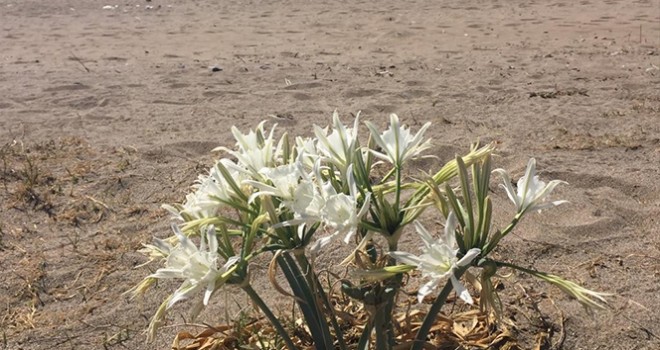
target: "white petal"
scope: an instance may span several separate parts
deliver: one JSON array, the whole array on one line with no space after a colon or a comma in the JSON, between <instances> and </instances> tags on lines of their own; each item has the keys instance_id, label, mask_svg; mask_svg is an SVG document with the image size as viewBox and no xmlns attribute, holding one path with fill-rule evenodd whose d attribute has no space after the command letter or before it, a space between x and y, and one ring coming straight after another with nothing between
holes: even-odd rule
<instances>
[{"instance_id":1,"label":"white petal","mask_svg":"<svg viewBox=\"0 0 660 350\"><path fill-rule=\"evenodd\" d=\"M216 233L213 225L210 225L207 230L207 239L209 247L209 252L214 253L218 252L218 243Z\"/></svg>"},{"instance_id":2,"label":"white petal","mask_svg":"<svg viewBox=\"0 0 660 350\"><path fill-rule=\"evenodd\" d=\"M519 179L518 184L518 197L520 198L522 206L524 206L529 203L532 199L528 198L530 192L534 187L534 181L538 179L536 179L536 162L534 158L530 158L526 171L525 175Z\"/></svg>"},{"instance_id":3,"label":"white petal","mask_svg":"<svg viewBox=\"0 0 660 350\"><path fill-rule=\"evenodd\" d=\"M192 285L187 281L182 284L180 288L175 291L172 296L168 303L167 307L168 309L178 301L186 299L192 294L199 290L200 285Z\"/></svg>"},{"instance_id":4,"label":"white petal","mask_svg":"<svg viewBox=\"0 0 660 350\"><path fill-rule=\"evenodd\" d=\"M358 219L361 219L368 211L370 204L371 193L367 193L366 197L365 197L363 205L359 211L357 215Z\"/></svg>"},{"instance_id":5,"label":"white petal","mask_svg":"<svg viewBox=\"0 0 660 350\"><path fill-rule=\"evenodd\" d=\"M517 196L516 192L511 183L511 179L507 172L503 169L495 169L492 173L496 173L502 177L503 182L500 186L504 188L509 198L514 204L517 210L521 208L521 203Z\"/></svg>"},{"instance_id":6,"label":"white petal","mask_svg":"<svg viewBox=\"0 0 660 350\"><path fill-rule=\"evenodd\" d=\"M444 239L446 244L450 247L455 246L456 240L455 231L458 224L458 220L455 213L452 211L450 211L445 224L444 235Z\"/></svg>"},{"instance_id":7,"label":"white petal","mask_svg":"<svg viewBox=\"0 0 660 350\"><path fill-rule=\"evenodd\" d=\"M183 278L183 274L181 269L167 268L163 268L159 269L154 273L149 276L150 277L161 279Z\"/></svg>"},{"instance_id":8,"label":"white petal","mask_svg":"<svg viewBox=\"0 0 660 350\"><path fill-rule=\"evenodd\" d=\"M452 272L450 277L453 287L456 292L462 300L469 304L473 304L473 300L467 290L455 276Z\"/></svg>"},{"instance_id":9,"label":"white petal","mask_svg":"<svg viewBox=\"0 0 660 350\"><path fill-rule=\"evenodd\" d=\"M481 252L482 251L478 248L473 248L469 250L468 251L464 257L459 260L456 264L456 265L461 267L469 265Z\"/></svg>"},{"instance_id":10,"label":"white petal","mask_svg":"<svg viewBox=\"0 0 660 350\"><path fill-rule=\"evenodd\" d=\"M370 132L373 139L379 147L385 151L386 151L388 147L386 143L381 136L381 134L375 126L375 125L370 122L365 123ZM390 157L385 157L388 158L386 159L391 161Z\"/></svg>"},{"instance_id":11,"label":"white petal","mask_svg":"<svg viewBox=\"0 0 660 350\"><path fill-rule=\"evenodd\" d=\"M388 254L400 262L407 265L418 266L422 261L423 260L412 254L406 252L398 251L392 251L388 253Z\"/></svg>"},{"instance_id":12,"label":"white petal","mask_svg":"<svg viewBox=\"0 0 660 350\"><path fill-rule=\"evenodd\" d=\"M203 301L203 305L208 305L208 303L211 297L215 290L215 280L213 280L208 282L207 287L205 291Z\"/></svg>"},{"instance_id":13,"label":"white petal","mask_svg":"<svg viewBox=\"0 0 660 350\"><path fill-rule=\"evenodd\" d=\"M310 249L311 252L313 256L314 256L318 255L321 249L325 246L330 243L330 242L334 236L334 234L319 239L314 243Z\"/></svg>"},{"instance_id":14,"label":"white petal","mask_svg":"<svg viewBox=\"0 0 660 350\"><path fill-rule=\"evenodd\" d=\"M387 156L387 155L380 152L378 152L374 150L369 150L374 156L388 162L391 162L391 158Z\"/></svg>"},{"instance_id":15,"label":"white petal","mask_svg":"<svg viewBox=\"0 0 660 350\"><path fill-rule=\"evenodd\" d=\"M231 256L223 266L222 268L222 272L226 272L230 267L234 265L240 261L240 256Z\"/></svg>"},{"instance_id":16,"label":"white petal","mask_svg":"<svg viewBox=\"0 0 660 350\"><path fill-rule=\"evenodd\" d=\"M436 243L436 240L432 237L428 231L420 222L416 220L414 223L417 232L422 238L426 247L428 248L432 246L432 245Z\"/></svg>"},{"instance_id":17,"label":"white petal","mask_svg":"<svg viewBox=\"0 0 660 350\"><path fill-rule=\"evenodd\" d=\"M345 235L344 240L343 238L344 243L348 244L349 243L356 232L356 228L349 228Z\"/></svg>"},{"instance_id":18,"label":"white petal","mask_svg":"<svg viewBox=\"0 0 660 350\"><path fill-rule=\"evenodd\" d=\"M418 302L421 303L425 297L431 293L438 285L440 280L438 279L432 279L432 280L428 282L421 287L418 292Z\"/></svg>"}]
</instances>

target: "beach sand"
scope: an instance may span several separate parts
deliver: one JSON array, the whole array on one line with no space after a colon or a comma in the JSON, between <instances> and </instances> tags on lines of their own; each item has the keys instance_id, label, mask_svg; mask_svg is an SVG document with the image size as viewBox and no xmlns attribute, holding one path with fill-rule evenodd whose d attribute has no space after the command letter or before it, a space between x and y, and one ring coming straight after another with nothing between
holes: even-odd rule
<instances>
[{"instance_id":1,"label":"beach sand","mask_svg":"<svg viewBox=\"0 0 660 350\"><path fill-rule=\"evenodd\" d=\"M213 163L212 148L232 145L231 125L245 131L265 119L293 135L311 135L312 124L327 125L335 108L347 123L356 113L382 127L393 112L415 130L428 120L436 160L416 163L421 171L433 170L478 140L498 144L494 164L520 177L529 158L536 157L542 180L560 179L569 183L558 188L554 197L571 203L528 217L502 245L498 257L572 279L593 290L613 293L609 310L589 314L558 290L520 274L502 280L508 316L515 318L524 347L533 348L538 329L549 328L551 344L562 344L561 349L660 349L660 223L660 1L559 1L299 1L164 1L0 0L0 180L0 349L167 349L179 327L164 328L153 344L145 344L144 329L162 299L177 286L162 283L142 300L130 301L123 294L155 267L134 268L146 260L137 250L153 236L168 237L170 220L160 204L181 202L195 178ZM198 321L214 324L225 320L225 305L246 302L234 289L228 296L219 294ZM494 182L493 197L501 226L514 208ZM253 281L273 304L285 299L269 288L257 265ZM169 325L180 324L189 304L180 304L171 314ZM350 248L343 247L321 258L325 262L341 259ZM404 243L416 248L415 234L404 236Z\"/></svg>"}]
</instances>

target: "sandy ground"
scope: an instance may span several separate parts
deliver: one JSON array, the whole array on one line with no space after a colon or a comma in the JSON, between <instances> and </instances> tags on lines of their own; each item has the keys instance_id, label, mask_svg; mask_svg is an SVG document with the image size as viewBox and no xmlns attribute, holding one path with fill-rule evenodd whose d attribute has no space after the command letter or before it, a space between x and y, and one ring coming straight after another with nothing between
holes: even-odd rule
<instances>
[{"instance_id":1,"label":"sandy ground","mask_svg":"<svg viewBox=\"0 0 660 350\"><path fill-rule=\"evenodd\" d=\"M149 268L133 269L145 259L134 251L153 236L168 236L168 219L159 204L180 202L198 173L212 163L211 148L231 145L230 125L246 130L265 118L294 134L309 134L311 124L327 125L335 108L348 120L360 109L365 119L382 124L393 111L414 128L431 120L432 153L445 160L465 150L475 140L498 142L496 164L520 176L529 157L537 157L543 179L560 178L570 183L556 192L571 203L529 220L502 246L501 257L573 279L592 289L611 292L611 310L591 316L557 290L520 275L504 281L510 315L521 323L521 333L549 325L553 343L564 349L660 349L660 223L660 0L560 1L340 1L164 1L0 0L0 180L0 349L166 349L177 329L166 328L154 344L145 345L143 332L159 301L175 286L161 286L146 300L130 302L122 294L149 272ZM221 296L214 307L202 314L202 320L213 324L224 317ZM500 190L494 197L502 213L511 208ZM565 313L565 333L559 334L560 318L551 301ZM548 319L536 319L530 305L538 304ZM176 311L170 324L182 322Z\"/></svg>"}]
</instances>

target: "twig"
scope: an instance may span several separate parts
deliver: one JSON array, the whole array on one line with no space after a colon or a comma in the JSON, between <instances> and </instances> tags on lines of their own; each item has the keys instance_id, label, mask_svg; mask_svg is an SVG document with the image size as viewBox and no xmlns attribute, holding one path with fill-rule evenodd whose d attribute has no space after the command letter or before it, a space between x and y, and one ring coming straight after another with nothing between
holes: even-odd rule
<instances>
[{"instance_id":1,"label":"twig","mask_svg":"<svg viewBox=\"0 0 660 350\"><path fill-rule=\"evenodd\" d=\"M565 317L563 311L557 306L552 298L549 298L550 301L555 308L559 313L559 338L557 342L550 347L553 349L561 349L565 340L566 335L565 332L565 327L564 323L565 321Z\"/></svg>"},{"instance_id":2,"label":"twig","mask_svg":"<svg viewBox=\"0 0 660 350\"><path fill-rule=\"evenodd\" d=\"M91 72L91 70L87 67L85 65L80 58L78 58L71 50L71 57L76 61L84 68L87 73Z\"/></svg>"},{"instance_id":3,"label":"twig","mask_svg":"<svg viewBox=\"0 0 660 350\"><path fill-rule=\"evenodd\" d=\"M96 204L100 205L105 208L105 209L110 210L109 206L102 202L88 195L83 196Z\"/></svg>"}]
</instances>

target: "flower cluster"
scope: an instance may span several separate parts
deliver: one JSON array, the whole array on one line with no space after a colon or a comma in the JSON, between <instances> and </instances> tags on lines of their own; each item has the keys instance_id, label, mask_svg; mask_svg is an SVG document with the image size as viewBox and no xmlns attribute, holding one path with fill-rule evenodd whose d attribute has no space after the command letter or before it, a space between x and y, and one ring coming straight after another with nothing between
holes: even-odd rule
<instances>
[{"instance_id":1,"label":"flower cluster","mask_svg":"<svg viewBox=\"0 0 660 350\"><path fill-rule=\"evenodd\" d=\"M561 181L554 180L547 185L537 177L534 158L514 191L509 175L501 168L492 172L502 175L507 196L515 203L517 213L509 226L501 230L491 230L492 203L489 194L491 146L475 147L467 154L449 161L435 173L424 176L408 176L406 167L412 159L423 157L432 144L424 135L430 123L413 132L392 113L386 130L381 132L372 122L364 123L369 133L361 136L359 113L352 126L343 125L336 111L329 127L314 126L312 138L298 137L291 139L286 132L276 140L276 126L267 131L264 122L245 133L232 126L235 146L214 149L224 154L204 175L200 175L182 204L162 206L172 214L174 236L144 246L143 252L164 264L133 290L140 295L158 280L172 279L181 281L181 285L161 305L151 323L151 336L163 321L166 312L178 301L191 298L203 292L203 296L192 308L193 316L209 303L215 292L227 284L237 284L266 315L290 350L295 348L286 330L249 283L250 264L258 255L271 254L269 275L276 290L294 297L317 347L346 349L341 327L327 313L331 306L313 265L313 258L339 236L345 244L359 241L354 252L345 262L356 261L355 282L341 280L342 292L364 304L374 306L358 348L367 347L373 330L376 348L391 349L394 345L391 320L402 281L401 274L418 268L426 281L417 293L420 303L444 282L445 286L420 329L415 344L423 344L432 321L452 288L466 304L474 301L460 278L469 268L483 268L482 284L488 286L498 267L517 267L511 263L492 260L489 254L526 213L556 206L566 201L548 201L548 196ZM558 286L584 304L593 307L603 301L602 296L557 277L527 269L521 269ZM422 212L435 206L445 219L444 234L436 237L417 220ZM413 225L423 244L421 256L399 250L398 241L409 224ZM279 268L289 284L290 293L279 287L274 277ZM388 245L381 255L373 238L379 234ZM458 187L451 181L458 177ZM493 300L487 294L482 300Z\"/></svg>"}]
</instances>

